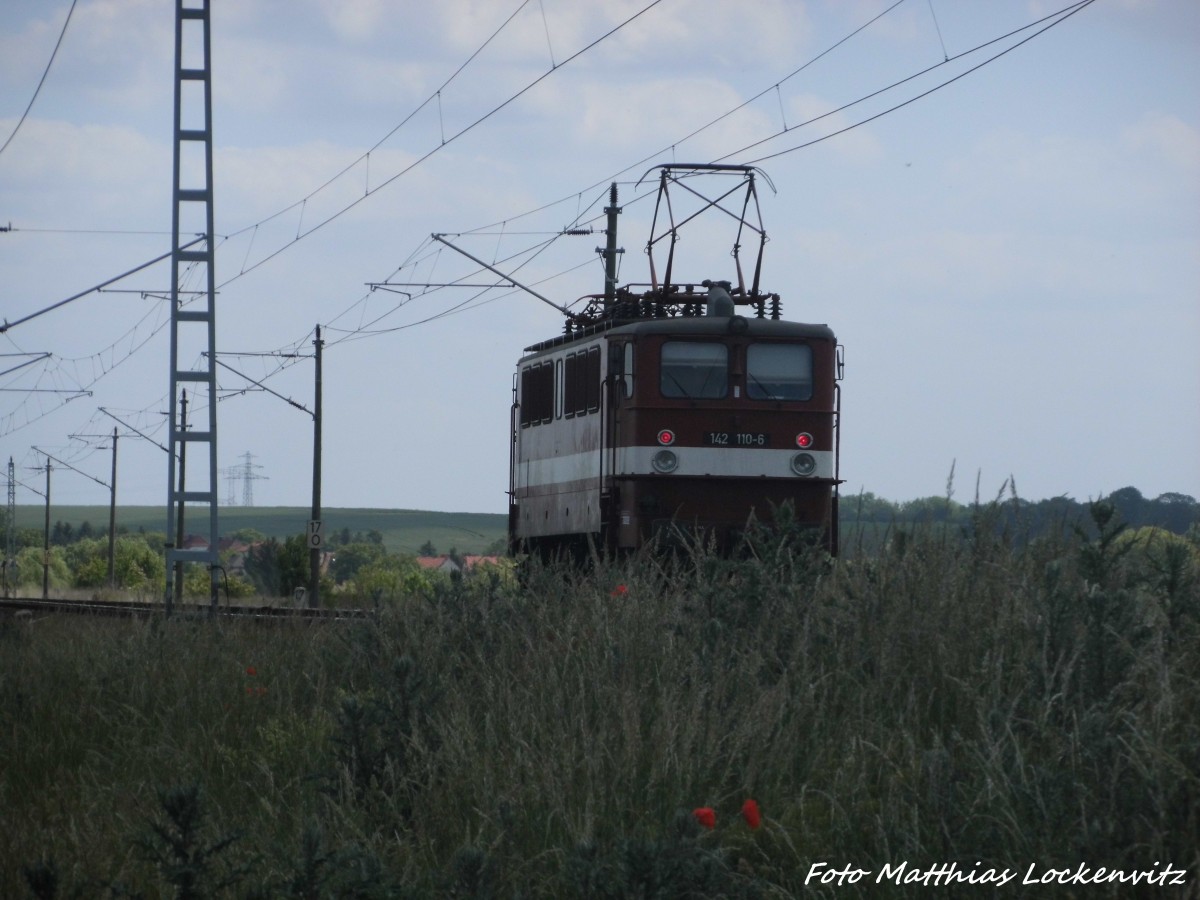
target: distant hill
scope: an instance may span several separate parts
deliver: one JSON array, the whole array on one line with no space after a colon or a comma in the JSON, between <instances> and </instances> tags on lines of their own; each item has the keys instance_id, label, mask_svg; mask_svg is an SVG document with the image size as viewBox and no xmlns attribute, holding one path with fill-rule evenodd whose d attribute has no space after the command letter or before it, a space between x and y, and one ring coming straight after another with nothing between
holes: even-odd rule
<instances>
[{"instance_id":1,"label":"distant hill","mask_svg":"<svg viewBox=\"0 0 1200 900\"><path fill-rule=\"evenodd\" d=\"M384 545L393 552L415 553L429 540L441 554L453 548L462 553L479 553L506 536L507 522L504 514L460 513L408 510L332 508L324 511L323 519L326 536L347 529L353 535L374 530L382 533ZM219 525L222 537L251 527L269 537L280 539L305 532L311 509L292 507L233 507L219 510ZM117 530L165 532L165 507L159 506L117 507ZM107 530L109 515L108 506L52 506L51 521L68 523L76 530L86 521L96 530ZM44 506L17 506L16 527L42 529L45 521ZM194 527L185 526L185 531L200 533L204 530L198 508Z\"/></svg>"},{"instance_id":2,"label":"distant hill","mask_svg":"<svg viewBox=\"0 0 1200 900\"><path fill-rule=\"evenodd\" d=\"M439 554L454 550L468 555L494 551L507 532L507 518L504 514L439 512L415 510L335 508L324 511L325 534L331 539L345 528L353 536L378 531L388 551L415 554L428 541ZM929 497L895 504L866 492L855 495L842 494L840 512L843 544L872 546L896 524L933 522L969 527L975 512L974 504L962 504L944 497ZM1033 537L1052 532L1069 533L1076 524L1089 534L1094 532L1088 504L1062 496L1038 501L1002 500L996 526L1018 535ZM1145 497L1134 487L1126 487L1113 492L1104 499L1115 507L1119 519L1132 528L1156 526L1180 535L1200 526L1200 504L1191 496L1171 492L1152 499ZM310 509L297 507L228 507L218 512L222 537L249 528L280 540L306 532ZM51 524L62 521L76 531L86 521L94 531L108 530L108 506L54 506L51 511ZM119 507L117 529L165 533L165 509L160 506ZM44 507L28 505L16 507L17 528L44 529ZM199 508L188 532L201 533Z\"/></svg>"}]
</instances>

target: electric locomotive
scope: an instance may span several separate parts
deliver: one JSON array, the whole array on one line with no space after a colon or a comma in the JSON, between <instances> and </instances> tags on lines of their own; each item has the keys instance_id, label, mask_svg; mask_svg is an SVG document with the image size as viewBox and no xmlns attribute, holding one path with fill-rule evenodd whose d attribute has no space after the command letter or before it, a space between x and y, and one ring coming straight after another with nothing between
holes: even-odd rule
<instances>
[{"instance_id":1,"label":"electric locomotive","mask_svg":"<svg viewBox=\"0 0 1200 900\"><path fill-rule=\"evenodd\" d=\"M660 165L658 198L648 246L651 280L647 285L616 286L616 187L611 188L607 233L605 294L588 296L585 310L569 318L564 334L526 348L514 376L511 427L509 537L512 550L545 556L584 553L589 546L608 552L628 551L672 535L699 533L727 551L735 548L751 517L768 523L785 502L831 554L837 554L841 348L829 326L784 321L779 296L758 289L766 237L758 210L756 169L742 165ZM676 222L669 192L696 175L737 176L737 186L710 200L685 183L682 187L703 200L701 211L720 210L737 220L732 280L676 281L674 252L680 227L696 216ZM739 259L740 241L748 231L758 236L758 253L748 285ZM659 279L654 252L663 241L667 245L665 275ZM740 210L726 206L739 192L744 194Z\"/></svg>"}]
</instances>

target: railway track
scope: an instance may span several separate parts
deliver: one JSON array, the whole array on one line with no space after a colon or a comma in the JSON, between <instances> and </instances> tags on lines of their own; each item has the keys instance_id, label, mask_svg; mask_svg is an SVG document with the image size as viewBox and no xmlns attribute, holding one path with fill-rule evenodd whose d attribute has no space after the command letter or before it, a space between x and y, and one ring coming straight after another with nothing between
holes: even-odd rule
<instances>
[{"instance_id":1,"label":"railway track","mask_svg":"<svg viewBox=\"0 0 1200 900\"><path fill-rule=\"evenodd\" d=\"M51 615L80 615L135 618L166 615L165 605L160 602L111 601L25 598L2 598L0 602L0 615L44 617ZM174 605L171 616L194 618L210 616L268 621L294 621L299 620L338 621L364 619L371 617L371 611L360 609L291 608L283 607L221 605L215 610L208 604L183 603Z\"/></svg>"}]
</instances>

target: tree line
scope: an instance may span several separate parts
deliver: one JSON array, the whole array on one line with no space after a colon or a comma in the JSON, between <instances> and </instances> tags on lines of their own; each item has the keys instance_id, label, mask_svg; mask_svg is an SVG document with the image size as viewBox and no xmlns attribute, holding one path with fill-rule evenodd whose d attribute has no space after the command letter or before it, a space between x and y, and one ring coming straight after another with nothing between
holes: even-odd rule
<instances>
[{"instance_id":1,"label":"tree line","mask_svg":"<svg viewBox=\"0 0 1200 900\"><path fill-rule=\"evenodd\" d=\"M99 592L111 589L149 599L157 596L165 584L164 533L120 530L114 545L113 581L110 585L108 569L108 530L57 522L51 531L49 554L44 551L45 534L37 529L21 528L15 532L16 554L4 563L4 585L10 594L40 589L45 575L52 592L72 589ZM326 548L320 587L322 596L362 603L428 588L441 575L424 570L413 555L386 550L380 531L348 533L335 532ZM310 555L304 534L278 539L252 529L242 529L231 534L219 554L222 592L232 600L252 596L291 597L297 588L309 586ZM184 575L184 595L201 598L209 596L209 574L203 565L191 565Z\"/></svg>"},{"instance_id":2,"label":"tree line","mask_svg":"<svg viewBox=\"0 0 1200 900\"><path fill-rule=\"evenodd\" d=\"M1090 514L1093 501L1079 501L1063 496L1036 501L1022 499L1007 484L998 497L962 503L954 499L952 484L944 496L932 496L899 503L888 501L868 492L855 495L842 494L840 503L842 524L904 525L938 523L967 526L972 524L980 508L996 506L996 527L1026 539L1069 533L1079 527L1090 537L1095 537L1095 527ZM1166 493L1150 500L1134 487L1124 487L1100 499L1112 506L1118 519L1131 529L1151 527L1182 535L1200 526L1200 505L1194 497L1180 493Z\"/></svg>"},{"instance_id":3,"label":"tree line","mask_svg":"<svg viewBox=\"0 0 1200 900\"><path fill-rule=\"evenodd\" d=\"M946 495L893 503L868 492L840 497L843 547L874 553L893 531L930 523L952 528L974 529L981 509L988 508L990 526L1021 541L1080 533L1093 538L1092 502L1080 502L1064 496L1037 501L1023 500L1013 491L986 502L960 503L948 484ZM426 585L433 575L419 565L415 555L388 551L378 530L352 532L345 527L330 534L321 588L324 597L349 596L358 601L396 594ZM254 596L286 597L309 583L309 552L303 534L277 539L250 528L229 534L236 548L221 552L222 585L231 598ZM52 589L100 590L108 587L108 528L56 520L49 535L48 581ZM1200 503L1186 494L1166 493L1152 499L1127 486L1103 498L1130 530L1152 528L1200 539ZM154 597L165 582L164 533L139 530L134 533L119 528L115 543L113 588ZM42 585L45 533L36 528L20 528L14 532L16 555L4 563L4 581L10 590ZM207 596L209 578L202 566L191 566L185 577L185 592L198 597ZM432 541L426 541L416 555L438 556ZM9 526L4 522L0 533L6 546ZM455 548L449 549L451 559L461 559ZM489 550L501 553L500 543Z\"/></svg>"}]
</instances>

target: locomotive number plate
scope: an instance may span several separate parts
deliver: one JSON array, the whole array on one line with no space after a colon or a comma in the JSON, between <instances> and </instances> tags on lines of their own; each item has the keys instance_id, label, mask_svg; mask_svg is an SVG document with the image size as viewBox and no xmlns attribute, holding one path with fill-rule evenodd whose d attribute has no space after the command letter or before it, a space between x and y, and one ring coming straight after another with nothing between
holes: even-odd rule
<instances>
[{"instance_id":1,"label":"locomotive number plate","mask_svg":"<svg viewBox=\"0 0 1200 900\"><path fill-rule=\"evenodd\" d=\"M770 437L768 433L754 432L706 432L705 444L713 446L751 448L766 448L770 446Z\"/></svg>"}]
</instances>

